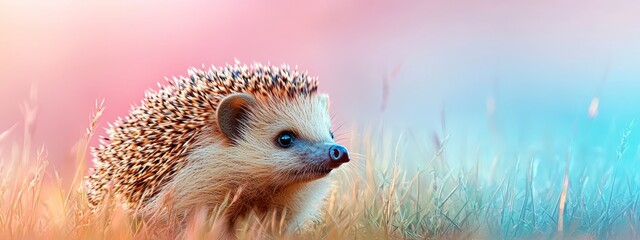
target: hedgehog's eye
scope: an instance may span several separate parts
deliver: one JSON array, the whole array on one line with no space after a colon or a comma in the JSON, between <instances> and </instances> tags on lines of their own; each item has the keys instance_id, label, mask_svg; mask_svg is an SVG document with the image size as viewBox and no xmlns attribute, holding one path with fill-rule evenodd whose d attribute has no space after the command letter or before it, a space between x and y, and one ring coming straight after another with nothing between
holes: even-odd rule
<instances>
[{"instance_id":1,"label":"hedgehog's eye","mask_svg":"<svg viewBox=\"0 0 640 240\"><path fill-rule=\"evenodd\" d=\"M276 141L279 146L283 148L290 148L294 140L295 136L291 131L285 131L283 132L282 132L277 136Z\"/></svg>"}]
</instances>

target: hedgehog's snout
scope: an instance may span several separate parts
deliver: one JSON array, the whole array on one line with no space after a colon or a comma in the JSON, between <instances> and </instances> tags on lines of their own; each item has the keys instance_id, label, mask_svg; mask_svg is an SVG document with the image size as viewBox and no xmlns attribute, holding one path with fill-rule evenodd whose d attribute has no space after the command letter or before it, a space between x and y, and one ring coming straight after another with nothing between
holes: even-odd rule
<instances>
[{"instance_id":1,"label":"hedgehog's snout","mask_svg":"<svg viewBox=\"0 0 640 240\"><path fill-rule=\"evenodd\" d=\"M349 162L350 160L349 154L347 148L341 145L334 145L329 148L329 157L331 161L336 167L342 164L343 163Z\"/></svg>"}]
</instances>

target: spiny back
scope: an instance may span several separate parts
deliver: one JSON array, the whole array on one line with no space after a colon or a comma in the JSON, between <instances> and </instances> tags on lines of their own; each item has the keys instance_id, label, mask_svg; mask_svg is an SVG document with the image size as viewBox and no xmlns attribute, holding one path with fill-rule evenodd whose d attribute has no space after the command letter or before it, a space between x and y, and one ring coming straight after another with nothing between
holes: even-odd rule
<instances>
[{"instance_id":1,"label":"spiny back","mask_svg":"<svg viewBox=\"0 0 640 240\"><path fill-rule=\"evenodd\" d=\"M171 179L174 173L187 164L187 156L206 126L216 126L215 112L221 99L227 95L234 93L246 93L256 96L281 99L313 95L317 89L316 79L283 65L279 68L274 66L256 64L249 66L236 64L222 68L190 69L188 77L174 78L168 86L161 87L158 91L147 91L140 107L133 107L128 116L118 120L107 128L108 137L103 137L99 146L93 149L95 166L94 173L88 177L88 198L91 208L100 205L110 189L115 194L125 197L130 207L135 207L157 194L161 186Z\"/></svg>"}]
</instances>

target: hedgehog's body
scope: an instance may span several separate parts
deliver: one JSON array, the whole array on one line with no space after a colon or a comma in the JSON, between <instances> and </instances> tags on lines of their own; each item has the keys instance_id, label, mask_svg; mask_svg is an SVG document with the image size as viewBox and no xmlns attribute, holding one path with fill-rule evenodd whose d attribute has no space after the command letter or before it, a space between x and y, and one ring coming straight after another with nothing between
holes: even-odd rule
<instances>
[{"instance_id":1,"label":"hedgehog's body","mask_svg":"<svg viewBox=\"0 0 640 240\"><path fill-rule=\"evenodd\" d=\"M103 200L112 192L115 200L145 214L156 213L168 203L172 212L181 216L200 207L211 209L221 204L228 194L236 199L226 210L231 225L235 219L251 210L261 213L272 210L289 212L287 219L297 225L315 214L328 188L328 183L322 180L332 169L349 160L347 150L333 142L328 111L328 97L316 94L317 84L315 80L288 68L256 65L251 67L234 65L221 69L213 68L206 72L194 69L189 74L189 78L181 78L155 92L149 92L139 107L134 108L126 119L118 121L108 129L108 137L95 151L95 172L88 179L90 205L94 208L103 205Z\"/></svg>"}]
</instances>

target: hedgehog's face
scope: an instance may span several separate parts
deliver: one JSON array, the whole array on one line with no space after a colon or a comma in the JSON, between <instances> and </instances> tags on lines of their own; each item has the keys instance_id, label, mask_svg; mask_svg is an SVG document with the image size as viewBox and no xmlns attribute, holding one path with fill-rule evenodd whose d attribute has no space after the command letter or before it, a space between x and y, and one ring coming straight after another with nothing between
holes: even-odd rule
<instances>
[{"instance_id":1,"label":"hedgehog's face","mask_svg":"<svg viewBox=\"0 0 640 240\"><path fill-rule=\"evenodd\" d=\"M251 172L282 184L311 181L328 175L333 169L350 160L347 149L334 141L328 109L328 97L324 95L313 95L284 100L278 99L270 99L258 100L246 94L235 94L227 97L221 101L217 113L219 128L223 134L229 141L236 156L241 162L245 162L247 167L253 168Z\"/></svg>"}]
</instances>

